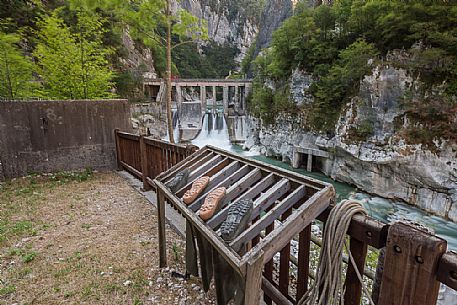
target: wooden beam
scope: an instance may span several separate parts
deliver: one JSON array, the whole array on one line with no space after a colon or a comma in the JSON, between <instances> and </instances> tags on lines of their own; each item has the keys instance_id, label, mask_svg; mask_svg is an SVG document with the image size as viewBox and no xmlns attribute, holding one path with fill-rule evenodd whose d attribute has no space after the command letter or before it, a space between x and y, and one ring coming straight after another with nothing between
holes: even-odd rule
<instances>
[{"instance_id":1,"label":"wooden beam","mask_svg":"<svg viewBox=\"0 0 457 305\"><path fill-rule=\"evenodd\" d=\"M240 179L249 172L249 167L248 165L244 165L235 172L229 176L224 180L217 185L212 188L207 188L202 195L196 199L194 203L192 203L188 208L194 212L195 212L200 208L203 203L206 196L212 189L219 187L226 187L226 188Z\"/></svg>"},{"instance_id":2,"label":"wooden beam","mask_svg":"<svg viewBox=\"0 0 457 305\"><path fill-rule=\"evenodd\" d=\"M262 278L262 289L267 296L276 304L287 305L293 305L293 303L278 290L267 278L263 277Z\"/></svg>"},{"instance_id":3,"label":"wooden beam","mask_svg":"<svg viewBox=\"0 0 457 305\"><path fill-rule=\"evenodd\" d=\"M283 223L274 229L274 231L269 234L256 245L251 252L262 251L264 252L264 262L268 261L296 235L312 222L318 215L324 211L335 198L335 192L333 186L328 186L315 194L304 203ZM242 262L246 258L242 257Z\"/></svg>"},{"instance_id":4,"label":"wooden beam","mask_svg":"<svg viewBox=\"0 0 457 305\"><path fill-rule=\"evenodd\" d=\"M240 245L245 243L249 241L257 235L263 230L271 223L277 219L296 203L306 195L306 191L304 186L300 186L295 190L280 203L272 209L257 222L250 227L242 233L229 244L236 249L240 247ZM275 195L280 192L278 190L273 193L269 192L273 190L272 188L267 194L270 196L264 198L265 201L260 201L260 204L256 206L256 208L261 205L266 208L268 208L267 202L273 204L281 195ZM287 179L283 179L276 185L281 185L281 189L283 190L283 193L287 192L290 187L289 183ZM256 209L256 214L254 214L254 210L252 216L255 217L260 213L260 209Z\"/></svg>"},{"instance_id":5,"label":"wooden beam","mask_svg":"<svg viewBox=\"0 0 457 305\"><path fill-rule=\"evenodd\" d=\"M263 178L263 179L237 199L237 201L245 199L251 199L255 197L266 188L270 186L274 181L275 179L272 173L267 176ZM222 223L225 219L227 217L229 206L228 205L211 218L207 223L213 230Z\"/></svg>"},{"instance_id":6,"label":"wooden beam","mask_svg":"<svg viewBox=\"0 0 457 305\"><path fill-rule=\"evenodd\" d=\"M260 169L256 168L250 172L236 183L229 187L227 191L226 195L223 201L228 203L237 197L252 185L258 181L262 178L262 175Z\"/></svg>"},{"instance_id":7,"label":"wooden beam","mask_svg":"<svg viewBox=\"0 0 457 305\"><path fill-rule=\"evenodd\" d=\"M192 180L188 179L188 184L176 192L176 196L178 197L182 197L186 191L190 189L194 181L201 177L206 176L210 177L210 178L216 174L220 173L229 163L231 159L225 158L224 158L216 164L211 168L205 172L200 174Z\"/></svg>"},{"instance_id":8,"label":"wooden beam","mask_svg":"<svg viewBox=\"0 0 457 305\"><path fill-rule=\"evenodd\" d=\"M379 305L414 305L418 304L425 305L435 305L438 295L440 284L437 279L438 264L440 259L445 252L447 244L445 240L414 228L404 223L395 223L389 227L386 249L386 253L379 299Z\"/></svg>"},{"instance_id":9,"label":"wooden beam","mask_svg":"<svg viewBox=\"0 0 457 305\"><path fill-rule=\"evenodd\" d=\"M442 257L439 263L437 277L440 282L457 291L457 252L446 252Z\"/></svg>"},{"instance_id":10,"label":"wooden beam","mask_svg":"<svg viewBox=\"0 0 457 305\"><path fill-rule=\"evenodd\" d=\"M311 225L308 225L304 230L299 233L297 264L297 287L296 300L299 301L302 297L308 290L308 288L310 261Z\"/></svg>"},{"instance_id":11,"label":"wooden beam","mask_svg":"<svg viewBox=\"0 0 457 305\"><path fill-rule=\"evenodd\" d=\"M211 170L214 167L221 161L223 161L224 157L219 155L216 155L205 163L194 169L189 175L189 181L192 181L204 173Z\"/></svg>"},{"instance_id":12,"label":"wooden beam","mask_svg":"<svg viewBox=\"0 0 457 305\"><path fill-rule=\"evenodd\" d=\"M208 145L207 148L219 154L227 156L240 161L246 164L257 167L267 172L273 172L279 175L286 177L292 181L306 186L311 189L306 192L310 192L311 190L318 191L332 184L325 182L309 177L304 176L299 174L274 165L268 164L264 162L252 159L247 159L242 157L238 155L222 149L212 146Z\"/></svg>"}]
</instances>

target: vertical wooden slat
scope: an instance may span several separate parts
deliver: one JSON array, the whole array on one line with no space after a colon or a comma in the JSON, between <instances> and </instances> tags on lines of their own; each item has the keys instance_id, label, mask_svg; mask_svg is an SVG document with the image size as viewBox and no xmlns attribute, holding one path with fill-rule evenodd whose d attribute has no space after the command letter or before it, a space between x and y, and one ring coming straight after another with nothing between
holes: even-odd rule
<instances>
[{"instance_id":1,"label":"vertical wooden slat","mask_svg":"<svg viewBox=\"0 0 457 305\"><path fill-rule=\"evenodd\" d=\"M166 243L165 220L165 197L162 191L158 189L157 192L157 199L158 209L157 207L158 215L158 220L159 254L159 264L160 268L166 267L167 265Z\"/></svg>"},{"instance_id":2,"label":"vertical wooden slat","mask_svg":"<svg viewBox=\"0 0 457 305\"><path fill-rule=\"evenodd\" d=\"M345 294L344 298L345 302L345 305L359 305L360 303L362 292L362 284L359 279L351 261L349 261L346 275L345 286ZM350 239L350 250L354 259L355 263L360 274L363 275L366 257L368 246L367 244L352 237Z\"/></svg>"},{"instance_id":3,"label":"vertical wooden slat","mask_svg":"<svg viewBox=\"0 0 457 305\"><path fill-rule=\"evenodd\" d=\"M273 259L272 259L265 264L264 270L264 274L265 278L271 282L273 282L273 272L274 266ZM267 226L265 230L266 236L274 230L274 222L273 222L268 226ZM268 305L272 305L272 300L269 296L265 295L264 296L264 302Z\"/></svg>"},{"instance_id":4,"label":"vertical wooden slat","mask_svg":"<svg viewBox=\"0 0 457 305\"><path fill-rule=\"evenodd\" d=\"M379 305L435 305L437 300L440 284L437 279L436 273L437 273L439 260L445 252L447 244L445 240L421 231L403 223L396 223L390 226L387 239L385 263L380 292Z\"/></svg>"},{"instance_id":5,"label":"vertical wooden slat","mask_svg":"<svg viewBox=\"0 0 457 305\"><path fill-rule=\"evenodd\" d=\"M311 225L308 225L299 235L298 269L297 274L297 293L296 297L297 303L307 291L308 289L310 254L311 230Z\"/></svg>"},{"instance_id":6,"label":"vertical wooden slat","mask_svg":"<svg viewBox=\"0 0 457 305\"><path fill-rule=\"evenodd\" d=\"M151 187L147 181L147 176L148 178L150 174L150 170L149 161L147 147L145 143L144 138L142 135L140 138L141 165L142 171L143 191L147 191L151 189Z\"/></svg>"},{"instance_id":7,"label":"vertical wooden slat","mask_svg":"<svg viewBox=\"0 0 457 305\"><path fill-rule=\"evenodd\" d=\"M286 246L280 251L280 255L279 278L279 291L285 296L289 298L289 280L290 258L290 242L286 244ZM292 211L292 209L288 209L282 216L282 222L283 222L291 215Z\"/></svg>"}]
</instances>

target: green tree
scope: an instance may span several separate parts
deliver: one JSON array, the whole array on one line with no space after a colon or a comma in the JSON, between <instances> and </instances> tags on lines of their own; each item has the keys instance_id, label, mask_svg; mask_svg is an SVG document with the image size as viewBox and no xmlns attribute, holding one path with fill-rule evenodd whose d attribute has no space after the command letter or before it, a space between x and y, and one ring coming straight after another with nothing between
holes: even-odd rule
<instances>
[{"instance_id":1,"label":"green tree","mask_svg":"<svg viewBox=\"0 0 457 305\"><path fill-rule=\"evenodd\" d=\"M72 0L72 8L89 8L93 9L98 8L111 12L117 15L122 27L128 27L132 35L136 38L142 40L145 45L155 50L155 54L163 54L163 49L165 49L166 66L165 70L167 89L167 99L166 103L167 109L167 121L169 138L171 143L174 143L171 106L172 100L172 90L171 86L172 74L172 52L176 47L202 39L207 39L207 28L205 22L194 16L185 10L179 10L172 15L170 0L154 0L134 1L112 0L101 0L97 1L87 0ZM174 36L178 42L173 44L172 39Z\"/></svg>"},{"instance_id":2,"label":"green tree","mask_svg":"<svg viewBox=\"0 0 457 305\"><path fill-rule=\"evenodd\" d=\"M30 59L22 54L18 44L21 39L19 35L0 32L0 98L9 99L26 98L32 96L36 86L32 81L33 64Z\"/></svg>"},{"instance_id":3,"label":"green tree","mask_svg":"<svg viewBox=\"0 0 457 305\"><path fill-rule=\"evenodd\" d=\"M112 50L102 46L102 38L104 21L96 13L90 14L83 11L77 13L76 31L72 32L59 16L60 9L56 9L50 16L45 17L39 23L39 42L34 52L35 56L38 60L39 72L44 84L42 95L54 99L88 99L107 98L113 96L111 92L113 74L110 70L107 58Z\"/></svg>"}]
</instances>

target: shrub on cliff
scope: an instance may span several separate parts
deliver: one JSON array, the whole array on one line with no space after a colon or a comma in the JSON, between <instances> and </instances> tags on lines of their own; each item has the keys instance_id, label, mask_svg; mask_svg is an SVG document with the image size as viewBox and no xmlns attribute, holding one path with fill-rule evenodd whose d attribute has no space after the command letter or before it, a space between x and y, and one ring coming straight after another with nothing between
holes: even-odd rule
<instances>
[{"instance_id":1,"label":"shrub on cliff","mask_svg":"<svg viewBox=\"0 0 457 305\"><path fill-rule=\"evenodd\" d=\"M392 49L404 49L413 56L405 62L389 62L406 69L422 83L423 96L427 96L438 86L442 94L434 96L434 103L418 99L410 103L405 99L405 108L412 118L415 114L407 109L422 109L427 112L439 111L434 119L444 124L451 122L448 119L449 107L453 110L457 107L455 97L457 90L457 6L445 1L357 0L335 1L332 6L322 5L316 8L308 8L305 1L297 6L294 16L285 21L281 27L274 33L271 48L262 52L261 59L257 58L257 73L256 80L271 87L282 87L290 78L292 71L297 68L313 75L314 81L309 91L314 97L315 103L311 108L308 104L302 111L309 113L306 127L310 127L317 131L332 132L343 105L356 93L361 79L372 70L369 63L376 63L379 54L383 59ZM257 109L262 109L266 111L277 110L272 104L267 107L258 106L263 102L254 95L252 100L257 101ZM439 132L444 128L438 128L432 136L449 138L449 132ZM447 107L435 107L437 103ZM416 119L426 119L415 115Z\"/></svg>"}]
</instances>

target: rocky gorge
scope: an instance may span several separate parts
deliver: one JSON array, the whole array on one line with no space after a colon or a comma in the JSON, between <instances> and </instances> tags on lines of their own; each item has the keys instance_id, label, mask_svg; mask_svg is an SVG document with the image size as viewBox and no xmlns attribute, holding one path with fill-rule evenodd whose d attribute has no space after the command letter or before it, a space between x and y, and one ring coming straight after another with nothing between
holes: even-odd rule
<instances>
[{"instance_id":1,"label":"rocky gorge","mask_svg":"<svg viewBox=\"0 0 457 305\"><path fill-rule=\"evenodd\" d=\"M376 66L370 75L365 76L361 82L358 94L351 99L342 112L335 127L335 134L330 136L313 132L303 127L303 117L299 115L283 114L277 116L273 124L267 124L263 120L252 117L248 120L248 139L245 144L245 148L258 151L263 154L276 157L291 164L296 148L319 149L329 152L329 158L320 159L320 170L326 175L338 181L348 183L363 191L386 198L400 200L429 212L457 222L457 164L455 144L437 139L433 149L419 144L408 144L398 132L398 122L404 125L410 124L401 104L403 98L416 82L405 70L385 64ZM290 79L290 96L294 103L302 107L310 106L315 99L308 93L313 77L303 71L295 70ZM369 135L363 140L354 137L354 133L365 133L365 123L369 120Z\"/></svg>"}]
</instances>

